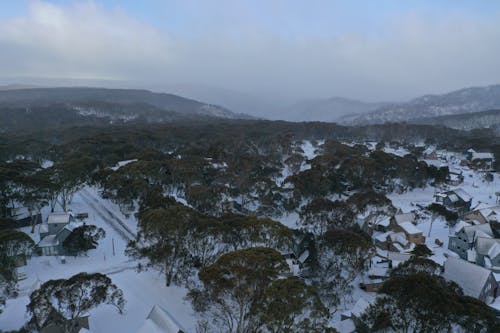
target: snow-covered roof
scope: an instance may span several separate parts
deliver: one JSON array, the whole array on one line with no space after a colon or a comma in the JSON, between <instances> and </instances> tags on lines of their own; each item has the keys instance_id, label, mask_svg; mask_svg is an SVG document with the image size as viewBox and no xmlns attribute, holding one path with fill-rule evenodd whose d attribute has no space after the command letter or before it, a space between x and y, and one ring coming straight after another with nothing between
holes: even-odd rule
<instances>
[{"instance_id":1,"label":"snow-covered roof","mask_svg":"<svg viewBox=\"0 0 500 333\"><path fill-rule=\"evenodd\" d=\"M469 243L472 243L475 239L479 237L488 238L493 238L493 235L492 230L489 224L487 223L483 223L485 224L479 224L470 226L466 226L462 228L467 238Z\"/></svg>"},{"instance_id":2,"label":"snow-covered roof","mask_svg":"<svg viewBox=\"0 0 500 333\"><path fill-rule=\"evenodd\" d=\"M472 159L494 159L494 155L491 153L480 152L476 152L472 154Z\"/></svg>"},{"instance_id":3,"label":"snow-covered roof","mask_svg":"<svg viewBox=\"0 0 500 333\"><path fill-rule=\"evenodd\" d=\"M387 232L375 235L374 238L379 241L381 242L385 242L386 241L388 236L394 232L391 231L389 231Z\"/></svg>"},{"instance_id":4,"label":"snow-covered roof","mask_svg":"<svg viewBox=\"0 0 500 333\"><path fill-rule=\"evenodd\" d=\"M410 222L405 222L398 225L407 233L410 234L418 234L423 232L415 226Z\"/></svg>"},{"instance_id":5,"label":"snow-covered roof","mask_svg":"<svg viewBox=\"0 0 500 333\"><path fill-rule=\"evenodd\" d=\"M389 235L391 242L395 243L396 242L402 244L400 245L406 246L408 243L408 241L405 234L403 232L399 232L395 233L393 232L389 234Z\"/></svg>"},{"instance_id":6,"label":"snow-covered roof","mask_svg":"<svg viewBox=\"0 0 500 333\"><path fill-rule=\"evenodd\" d=\"M39 229L39 233L47 233L49 232L49 228L48 224L40 224Z\"/></svg>"},{"instance_id":7,"label":"snow-covered roof","mask_svg":"<svg viewBox=\"0 0 500 333\"><path fill-rule=\"evenodd\" d=\"M497 242L489 249L488 254L488 255L490 258L494 258L497 257L500 253L500 246L499 242Z\"/></svg>"},{"instance_id":8,"label":"snow-covered roof","mask_svg":"<svg viewBox=\"0 0 500 333\"><path fill-rule=\"evenodd\" d=\"M305 251L301 253L298 259L299 262L303 264L308 258L310 253L309 254L309 250L305 250Z\"/></svg>"},{"instance_id":9,"label":"snow-covered roof","mask_svg":"<svg viewBox=\"0 0 500 333\"><path fill-rule=\"evenodd\" d=\"M460 232L460 231L462 228L471 226L472 225L464 221L459 221L455 226L455 231L456 233Z\"/></svg>"},{"instance_id":10,"label":"snow-covered roof","mask_svg":"<svg viewBox=\"0 0 500 333\"><path fill-rule=\"evenodd\" d=\"M337 322L332 325L334 329L340 333L352 333L356 331L356 327L352 319L347 319L339 322Z\"/></svg>"},{"instance_id":11,"label":"snow-covered roof","mask_svg":"<svg viewBox=\"0 0 500 333\"><path fill-rule=\"evenodd\" d=\"M56 246L59 244L59 240L57 239L56 235L47 235L39 242L37 246L39 247L43 247Z\"/></svg>"},{"instance_id":12,"label":"snow-covered roof","mask_svg":"<svg viewBox=\"0 0 500 333\"><path fill-rule=\"evenodd\" d=\"M351 310L352 311L350 311L352 315L359 318L366 310L370 305L371 304L362 297L355 303L355 304Z\"/></svg>"},{"instance_id":13,"label":"snow-covered roof","mask_svg":"<svg viewBox=\"0 0 500 333\"><path fill-rule=\"evenodd\" d=\"M387 276L388 274L388 268L386 267L371 267L368 272L367 275L370 276Z\"/></svg>"},{"instance_id":14,"label":"snow-covered roof","mask_svg":"<svg viewBox=\"0 0 500 333\"><path fill-rule=\"evenodd\" d=\"M158 305L154 305L146 320L137 333L178 333L185 332L181 327L179 323L164 309Z\"/></svg>"},{"instance_id":15,"label":"snow-covered roof","mask_svg":"<svg viewBox=\"0 0 500 333\"><path fill-rule=\"evenodd\" d=\"M70 219L70 214L68 213L53 213L48 216L47 221L48 224L55 223L59 223L57 224L64 223L69 223Z\"/></svg>"},{"instance_id":16,"label":"snow-covered roof","mask_svg":"<svg viewBox=\"0 0 500 333\"><path fill-rule=\"evenodd\" d=\"M390 223L390 218L388 217L386 218L385 218L375 223L375 225L379 225L384 227L388 227Z\"/></svg>"},{"instance_id":17,"label":"snow-covered roof","mask_svg":"<svg viewBox=\"0 0 500 333\"><path fill-rule=\"evenodd\" d=\"M413 222L415 219L415 214L412 212L408 212L410 213L406 213L398 214L394 215L394 218L397 224L400 224L406 222Z\"/></svg>"},{"instance_id":18,"label":"snow-covered roof","mask_svg":"<svg viewBox=\"0 0 500 333\"><path fill-rule=\"evenodd\" d=\"M472 196L466 192L466 191L461 188L451 191L453 192L464 201L467 202L472 200Z\"/></svg>"},{"instance_id":19,"label":"snow-covered roof","mask_svg":"<svg viewBox=\"0 0 500 333\"><path fill-rule=\"evenodd\" d=\"M453 281L459 285L463 290L465 295L477 298L479 297L483 288L491 273L491 271L483 267L473 264L461 259L449 257L444 265L444 278L447 280Z\"/></svg>"}]
</instances>

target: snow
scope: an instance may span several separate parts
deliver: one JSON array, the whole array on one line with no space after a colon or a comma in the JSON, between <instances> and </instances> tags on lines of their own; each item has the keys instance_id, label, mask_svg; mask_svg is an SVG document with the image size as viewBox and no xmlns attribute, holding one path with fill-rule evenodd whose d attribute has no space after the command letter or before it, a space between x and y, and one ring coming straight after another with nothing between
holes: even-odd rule
<instances>
[{"instance_id":1,"label":"snow","mask_svg":"<svg viewBox=\"0 0 500 333\"><path fill-rule=\"evenodd\" d=\"M107 274L117 286L123 290L126 303L124 315L120 315L113 306L103 305L90 312L90 331L95 333L110 332L136 333L147 318L150 309L155 305L159 305L171 314L182 326L188 332L195 332L196 318L189 302L184 299L187 293L185 288L174 286L166 287L163 275L154 270L139 273L135 270L137 263L129 259L124 253L128 240L132 235L126 229L119 232L122 227L117 220L121 221L124 226L135 232L137 223L134 217L127 217L122 214L117 206L111 202L97 197L96 189L87 187L76 194L73 202L69 207L76 211L85 211L92 212L89 216L87 223L97 225L106 231L106 237L100 241L97 249L89 251L88 256L74 257L66 257L66 263L62 264L59 258L51 256L32 257L29 261L27 266L22 268L27 274L27 278L19 283L19 296L15 299L8 299L4 311L0 317L0 327L4 330L12 330L19 329L28 319L25 314L30 294L35 284L45 282L51 279L68 278L83 271L91 273L97 272ZM89 202L93 204L97 210L90 206ZM45 211L44 216L49 212Z\"/></svg>"},{"instance_id":2,"label":"snow","mask_svg":"<svg viewBox=\"0 0 500 333\"><path fill-rule=\"evenodd\" d=\"M139 161L136 159L132 159L130 160L126 160L117 162L117 164L113 167L110 168L114 171L115 171L124 166L131 163Z\"/></svg>"},{"instance_id":3,"label":"snow","mask_svg":"<svg viewBox=\"0 0 500 333\"><path fill-rule=\"evenodd\" d=\"M402 228L403 228L403 230L409 234L417 234L422 233L422 231L416 227L410 222L404 222L398 225Z\"/></svg>"}]
</instances>

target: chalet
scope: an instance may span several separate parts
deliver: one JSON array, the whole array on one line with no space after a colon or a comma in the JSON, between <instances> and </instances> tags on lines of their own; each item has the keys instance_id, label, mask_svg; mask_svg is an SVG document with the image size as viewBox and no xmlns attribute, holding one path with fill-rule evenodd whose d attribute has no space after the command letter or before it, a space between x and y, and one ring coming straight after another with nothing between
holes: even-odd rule
<instances>
[{"instance_id":1,"label":"chalet","mask_svg":"<svg viewBox=\"0 0 500 333\"><path fill-rule=\"evenodd\" d=\"M455 227L455 233L449 236L449 242L448 249L458 254L462 259L466 260L475 261L475 259L470 257L472 255L471 250L473 249L476 239L480 237L487 238L493 238L493 233L491 228L489 224L484 224L472 225L468 223L464 222L459 222Z\"/></svg>"},{"instance_id":2,"label":"chalet","mask_svg":"<svg viewBox=\"0 0 500 333\"><path fill-rule=\"evenodd\" d=\"M444 265L444 274L443 276L446 280L456 282L463 290L465 295L476 298L487 303L491 302L497 295L498 285L491 271L483 267L473 264L461 259L449 257Z\"/></svg>"},{"instance_id":3,"label":"chalet","mask_svg":"<svg viewBox=\"0 0 500 333\"><path fill-rule=\"evenodd\" d=\"M417 244L421 244L425 243L425 237L423 236L423 232L414 225L416 217L414 213L410 212L411 213L395 214L391 220L389 228L393 230L394 232L399 233L401 232L404 233L405 237L410 243Z\"/></svg>"},{"instance_id":4,"label":"chalet","mask_svg":"<svg viewBox=\"0 0 500 333\"><path fill-rule=\"evenodd\" d=\"M459 214L463 215L470 210L472 201L472 196L462 189L460 188L453 190L436 194L435 197L437 202L442 204L451 210L455 211Z\"/></svg>"},{"instance_id":5,"label":"chalet","mask_svg":"<svg viewBox=\"0 0 500 333\"><path fill-rule=\"evenodd\" d=\"M388 231L388 232L374 236L374 241L376 246L383 250L387 250L391 251L402 252L409 249L411 245L407 239L405 233L401 232Z\"/></svg>"},{"instance_id":6,"label":"chalet","mask_svg":"<svg viewBox=\"0 0 500 333\"><path fill-rule=\"evenodd\" d=\"M500 206L493 206L491 207L483 204L479 204L481 205L476 206L473 210L465 214L463 217L466 221L476 221L480 223L487 223L491 221L500 222Z\"/></svg>"},{"instance_id":7,"label":"chalet","mask_svg":"<svg viewBox=\"0 0 500 333\"><path fill-rule=\"evenodd\" d=\"M40 238L41 239L37 246L42 255L50 256L51 255L61 255L65 254L63 243L66 238L72 233L75 228L79 227L81 223L74 222L72 216L68 213L53 213L48 216L46 224L42 224L39 228Z\"/></svg>"},{"instance_id":8,"label":"chalet","mask_svg":"<svg viewBox=\"0 0 500 333\"><path fill-rule=\"evenodd\" d=\"M23 227L31 225L33 220L33 224L40 224L42 221L42 217L40 213L36 213L32 215L30 215L29 209L25 207L18 203L14 203L12 207L5 207L5 211L2 212L3 217L14 222L12 225L8 225L8 227L16 228Z\"/></svg>"},{"instance_id":9,"label":"chalet","mask_svg":"<svg viewBox=\"0 0 500 333\"><path fill-rule=\"evenodd\" d=\"M422 155L424 159L429 160L437 160L439 157L437 153L435 148L433 147L428 147L423 151Z\"/></svg>"},{"instance_id":10,"label":"chalet","mask_svg":"<svg viewBox=\"0 0 500 333\"><path fill-rule=\"evenodd\" d=\"M477 152L471 148L471 149L467 150L466 155L467 160L469 163L469 165L473 167L482 169L491 170L493 166L494 158L494 154L487 152Z\"/></svg>"},{"instance_id":11,"label":"chalet","mask_svg":"<svg viewBox=\"0 0 500 333\"><path fill-rule=\"evenodd\" d=\"M447 184L453 186L457 186L461 184L464 180L464 178L462 170L454 168L449 168L449 174L448 178L446 182Z\"/></svg>"},{"instance_id":12,"label":"chalet","mask_svg":"<svg viewBox=\"0 0 500 333\"><path fill-rule=\"evenodd\" d=\"M475 245L471 252L472 252L471 259L475 259L474 261L470 260L470 261L489 269L497 273L500 272L500 239L491 238L487 237L478 237L476 240Z\"/></svg>"},{"instance_id":13,"label":"chalet","mask_svg":"<svg viewBox=\"0 0 500 333\"><path fill-rule=\"evenodd\" d=\"M185 333L186 331L182 329L180 325L169 312L158 305L154 305L142 326L138 329L137 333Z\"/></svg>"},{"instance_id":14,"label":"chalet","mask_svg":"<svg viewBox=\"0 0 500 333\"><path fill-rule=\"evenodd\" d=\"M354 324L361 325L362 323L361 317L371 304L372 303L368 301L364 298L362 297L357 300L357 301L351 309L351 310L343 312L341 315L341 320L343 321L351 319L354 323Z\"/></svg>"}]
</instances>

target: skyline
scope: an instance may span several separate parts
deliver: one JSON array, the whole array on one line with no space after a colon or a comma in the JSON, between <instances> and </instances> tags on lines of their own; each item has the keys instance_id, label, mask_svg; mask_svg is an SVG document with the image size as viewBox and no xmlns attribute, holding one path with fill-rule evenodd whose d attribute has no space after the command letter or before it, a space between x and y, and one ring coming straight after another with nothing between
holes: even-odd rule
<instances>
[{"instance_id":1,"label":"skyline","mask_svg":"<svg viewBox=\"0 0 500 333\"><path fill-rule=\"evenodd\" d=\"M499 83L500 69L500 3L493 1L376 1L281 1L143 1L22 1L0 4L0 56L3 83L34 79L82 79L126 87L142 87L157 90L165 90L174 85L191 85L224 88L263 98L287 101L338 96L371 101L403 100L429 93L442 93L461 88Z\"/></svg>"}]
</instances>

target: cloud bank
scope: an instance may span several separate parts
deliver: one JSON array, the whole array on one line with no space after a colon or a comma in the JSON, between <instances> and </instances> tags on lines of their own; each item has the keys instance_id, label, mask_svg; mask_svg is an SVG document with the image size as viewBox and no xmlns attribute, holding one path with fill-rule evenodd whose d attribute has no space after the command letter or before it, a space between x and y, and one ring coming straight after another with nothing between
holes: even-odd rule
<instances>
[{"instance_id":1,"label":"cloud bank","mask_svg":"<svg viewBox=\"0 0 500 333\"><path fill-rule=\"evenodd\" d=\"M410 10L388 18L383 27L367 25L362 29L336 29L331 34L323 29L302 29L308 33L301 33L301 22L293 21L278 22L269 26L255 20L241 8L219 6L220 21L213 17L206 29L199 25L195 29L179 31L166 24L160 26L135 18L134 14L118 8L110 9L92 2L79 2L66 5L58 5L36 0L24 16L0 20L0 72L3 77L79 78L120 80L146 86L158 86L162 84L191 83L224 87L262 96L278 96L287 99L299 99L312 97L343 96L371 100L390 100L407 98L430 92L442 92L466 86L500 83L500 14L472 15L462 12L452 12L441 15L428 15L422 12ZM204 17L205 5L191 16L193 26L197 17ZM279 19L279 9L269 7L269 19L275 16ZM175 12L165 14L165 20L175 16ZM332 21L338 15L332 12Z\"/></svg>"}]
</instances>

